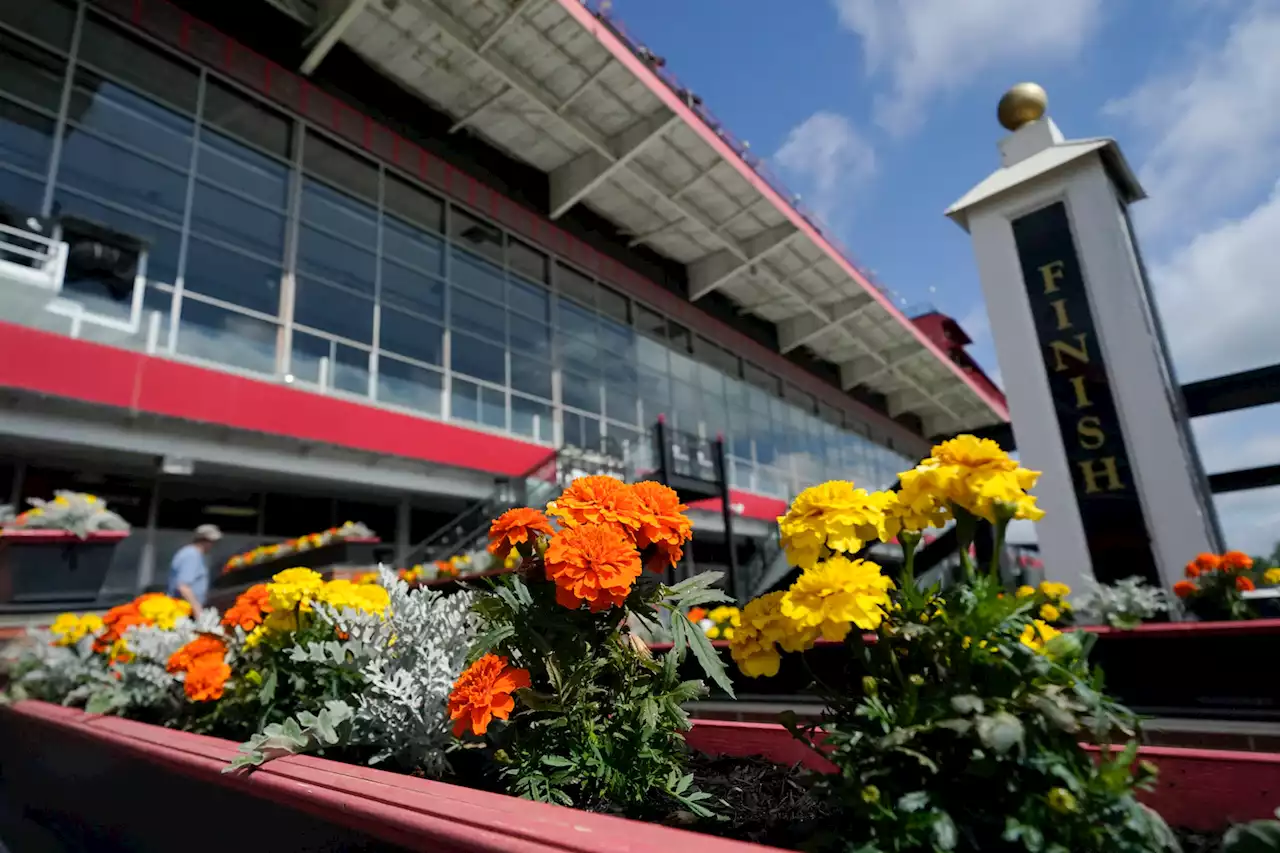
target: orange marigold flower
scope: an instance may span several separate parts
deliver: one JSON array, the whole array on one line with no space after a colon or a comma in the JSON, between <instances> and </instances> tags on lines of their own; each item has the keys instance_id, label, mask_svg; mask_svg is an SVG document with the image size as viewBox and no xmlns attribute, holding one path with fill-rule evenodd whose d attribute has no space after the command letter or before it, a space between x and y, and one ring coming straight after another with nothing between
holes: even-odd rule
<instances>
[{"instance_id":1,"label":"orange marigold flower","mask_svg":"<svg viewBox=\"0 0 1280 853\"><path fill-rule=\"evenodd\" d=\"M1199 576L1201 572L1199 567L1195 561L1192 561L1187 564L1185 568L1185 573L1188 578L1195 578Z\"/></svg>"},{"instance_id":2,"label":"orange marigold flower","mask_svg":"<svg viewBox=\"0 0 1280 853\"><path fill-rule=\"evenodd\" d=\"M1200 553L1195 559L1194 563L1202 574L1208 572L1215 571L1222 567L1222 558L1217 555L1209 553Z\"/></svg>"},{"instance_id":3,"label":"orange marigold flower","mask_svg":"<svg viewBox=\"0 0 1280 853\"><path fill-rule=\"evenodd\" d=\"M459 572L454 565L447 561L436 561L434 565L437 571L437 577L442 578L453 578L458 576Z\"/></svg>"},{"instance_id":4,"label":"orange marigold flower","mask_svg":"<svg viewBox=\"0 0 1280 853\"><path fill-rule=\"evenodd\" d=\"M110 651L128 628L133 626L146 624L146 620L139 611L137 600L111 608L103 618L104 631L94 640L93 651L101 653Z\"/></svg>"},{"instance_id":5,"label":"orange marigold flower","mask_svg":"<svg viewBox=\"0 0 1280 853\"><path fill-rule=\"evenodd\" d=\"M701 607L693 607L688 611L687 616L688 620L696 624L702 621L707 615L706 609Z\"/></svg>"},{"instance_id":6,"label":"orange marigold flower","mask_svg":"<svg viewBox=\"0 0 1280 853\"><path fill-rule=\"evenodd\" d=\"M199 702L206 701L214 701L222 698L226 681L230 678L231 672L230 666L223 659L207 656L199 659L187 670L184 686L184 692L188 699Z\"/></svg>"},{"instance_id":7,"label":"orange marigold flower","mask_svg":"<svg viewBox=\"0 0 1280 853\"><path fill-rule=\"evenodd\" d=\"M1251 578L1244 576L1237 576L1235 579L1235 583L1237 590L1244 592L1245 591L1253 591L1257 587Z\"/></svg>"},{"instance_id":8,"label":"orange marigold flower","mask_svg":"<svg viewBox=\"0 0 1280 853\"><path fill-rule=\"evenodd\" d=\"M634 535L641 526L641 516L645 511L631 486L613 477L601 475L576 478L563 492L560 497L548 504L547 510L548 514L559 519L564 526L571 527L588 524L613 523L625 528L629 535Z\"/></svg>"},{"instance_id":9,"label":"orange marigold flower","mask_svg":"<svg viewBox=\"0 0 1280 853\"><path fill-rule=\"evenodd\" d=\"M510 666L507 658L487 653L465 670L454 684L448 703L450 719L454 721L453 732L455 737L460 737L469 727L474 735L484 735L492 718L507 720L515 705L511 692L532 686L528 670Z\"/></svg>"},{"instance_id":10,"label":"orange marigold flower","mask_svg":"<svg viewBox=\"0 0 1280 853\"><path fill-rule=\"evenodd\" d=\"M219 660L224 659L226 652L226 646L222 639L213 635L201 634L171 655L166 668L168 672L173 673L189 670L198 660L208 657L215 657Z\"/></svg>"},{"instance_id":11,"label":"orange marigold flower","mask_svg":"<svg viewBox=\"0 0 1280 853\"><path fill-rule=\"evenodd\" d=\"M680 502L676 492L665 485L650 481L645 481L633 485L632 489L643 510L640 516L641 523L636 535L636 544L641 549L653 546L655 550L647 566L658 573L677 564L683 556L682 546L692 537L692 524L684 512L689 508Z\"/></svg>"},{"instance_id":12,"label":"orange marigold flower","mask_svg":"<svg viewBox=\"0 0 1280 853\"><path fill-rule=\"evenodd\" d=\"M228 627L238 625L245 631L250 631L262 623L265 615L271 612L267 584L255 584L240 594L233 605L224 613L221 623Z\"/></svg>"},{"instance_id":13,"label":"orange marigold flower","mask_svg":"<svg viewBox=\"0 0 1280 853\"><path fill-rule=\"evenodd\" d=\"M513 549L522 544L533 542L537 534L552 536L554 531L547 517L541 512L534 509L521 507L506 511L492 522L489 532L489 552L504 560Z\"/></svg>"},{"instance_id":14,"label":"orange marigold flower","mask_svg":"<svg viewBox=\"0 0 1280 853\"><path fill-rule=\"evenodd\" d=\"M1175 583L1173 589L1178 598L1185 598L1193 594L1198 591L1197 585L1191 581L1185 580Z\"/></svg>"},{"instance_id":15,"label":"orange marigold flower","mask_svg":"<svg viewBox=\"0 0 1280 853\"><path fill-rule=\"evenodd\" d=\"M563 606L575 610L585 602L592 612L600 612L612 606L621 606L642 570L639 554L622 530L617 525L595 523L561 530L554 535L544 557L546 575L557 585L556 601Z\"/></svg>"},{"instance_id":16,"label":"orange marigold flower","mask_svg":"<svg viewBox=\"0 0 1280 853\"><path fill-rule=\"evenodd\" d=\"M1251 557L1243 552L1236 550L1225 552L1221 559L1221 564L1224 569L1228 571L1237 571L1248 570L1253 567L1253 561Z\"/></svg>"}]
</instances>

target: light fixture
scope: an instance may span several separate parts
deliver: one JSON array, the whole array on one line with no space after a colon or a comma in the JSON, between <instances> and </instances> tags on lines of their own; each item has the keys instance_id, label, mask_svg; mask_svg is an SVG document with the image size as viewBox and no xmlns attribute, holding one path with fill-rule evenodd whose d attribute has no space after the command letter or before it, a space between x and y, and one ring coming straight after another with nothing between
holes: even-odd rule
<instances>
[{"instance_id":1,"label":"light fixture","mask_svg":"<svg viewBox=\"0 0 1280 853\"><path fill-rule=\"evenodd\" d=\"M250 507L223 505L211 505L203 508L203 513L207 515L234 517L252 517L258 515L258 509Z\"/></svg>"}]
</instances>

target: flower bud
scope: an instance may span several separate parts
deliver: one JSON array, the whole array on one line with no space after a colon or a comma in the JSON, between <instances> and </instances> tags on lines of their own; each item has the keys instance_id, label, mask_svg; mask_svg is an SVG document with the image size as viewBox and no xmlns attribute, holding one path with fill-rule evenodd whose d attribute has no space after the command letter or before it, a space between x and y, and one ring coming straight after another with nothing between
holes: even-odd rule
<instances>
[{"instance_id":1,"label":"flower bud","mask_svg":"<svg viewBox=\"0 0 1280 853\"><path fill-rule=\"evenodd\" d=\"M862 678L862 686L864 694L871 697L875 697L878 693L878 687L876 679L870 675L864 675Z\"/></svg>"}]
</instances>

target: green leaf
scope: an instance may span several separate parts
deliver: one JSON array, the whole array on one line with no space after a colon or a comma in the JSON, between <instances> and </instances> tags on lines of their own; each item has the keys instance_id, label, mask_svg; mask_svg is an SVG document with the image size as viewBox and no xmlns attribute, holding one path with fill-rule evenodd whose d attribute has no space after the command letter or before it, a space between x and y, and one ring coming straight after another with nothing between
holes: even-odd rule
<instances>
[{"instance_id":1,"label":"green leaf","mask_svg":"<svg viewBox=\"0 0 1280 853\"><path fill-rule=\"evenodd\" d=\"M681 614L692 607L713 603L728 603L734 600L721 590L713 586L723 578L723 572L705 572L693 576L673 586L667 587L663 590L665 598L671 606L679 610Z\"/></svg>"},{"instance_id":2,"label":"green leaf","mask_svg":"<svg viewBox=\"0 0 1280 853\"><path fill-rule=\"evenodd\" d=\"M1224 836L1222 850L1226 853L1277 853L1280 849L1280 822L1273 820L1259 820L1248 823L1232 826Z\"/></svg>"},{"instance_id":3,"label":"green leaf","mask_svg":"<svg viewBox=\"0 0 1280 853\"><path fill-rule=\"evenodd\" d=\"M1022 742L1024 734L1023 724L1009 712L999 711L992 715L978 718L976 728L979 739L984 745L1002 755Z\"/></svg>"},{"instance_id":4,"label":"green leaf","mask_svg":"<svg viewBox=\"0 0 1280 853\"><path fill-rule=\"evenodd\" d=\"M107 690L93 693L89 698L85 707L86 712L90 714L106 714L111 712L120 704L119 697L114 691Z\"/></svg>"},{"instance_id":5,"label":"green leaf","mask_svg":"<svg viewBox=\"0 0 1280 853\"><path fill-rule=\"evenodd\" d=\"M264 705L270 705L274 698L277 684L277 672L273 667L268 673L261 686L258 692L258 701Z\"/></svg>"},{"instance_id":6,"label":"green leaf","mask_svg":"<svg viewBox=\"0 0 1280 853\"><path fill-rule=\"evenodd\" d=\"M948 813L938 812L932 826L935 843L938 849L945 850L954 850L958 837L957 828Z\"/></svg>"},{"instance_id":7,"label":"green leaf","mask_svg":"<svg viewBox=\"0 0 1280 853\"><path fill-rule=\"evenodd\" d=\"M568 768L574 766L572 761L561 756L555 755L544 755L541 759L541 763L549 767L562 768Z\"/></svg>"},{"instance_id":8,"label":"green leaf","mask_svg":"<svg viewBox=\"0 0 1280 853\"><path fill-rule=\"evenodd\" d=\"M966 714L981 714L984 709L984 704L981 698L975 695L969 694L963 694L952 696L950 701L953 708L957 713Z\"/></svg>"},{"instance_id":9,"label":"green leaf","mask_svg":"<svg viewBox=\"0 0 1280 853\"><path fill-rule=\"evenodd\" d=\"M686 624L680 632L689 648L707 676L731 698L737 698L723 664L711 643L701 630L688 624L686 619Z\"/></svg>"},{"instance_id":10,"label":"green leaf","mask_svg":"<svg viewBox=\"0 0 1280 853\"><path fill-rule=\"evenodd\" d=\"M920 811L928 805L929 797L927 791L915 791L902 796L897 803L898 809L904 812L909 813Z\"/></svg>"},{"instance_id":11,"label":"green leaf","mask_svg":"<svg viewBox=\"0 0 1280 853\"><path fill-rule=\"evenodd\" d=\"M513 625L506 622L502 622L493 625L477 637L473 642L470 656L473 661L494 650L498 645L515 634L515 629Z\"/></svg>"}]
</instances>

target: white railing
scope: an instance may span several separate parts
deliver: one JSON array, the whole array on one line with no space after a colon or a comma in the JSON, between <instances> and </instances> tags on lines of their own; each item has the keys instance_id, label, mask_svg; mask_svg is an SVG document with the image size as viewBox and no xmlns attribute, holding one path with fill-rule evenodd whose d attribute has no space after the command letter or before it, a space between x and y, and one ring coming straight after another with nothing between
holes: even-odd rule
<instances>
[{"instance_id":1,"label":"white railing","mask_svg":"<svg viewBox=\"0 0 1280 853\"><path fill-rule=\"evenodd\" d=\"M34 232L0 223L0 284L10 284L31 287L37 290L26 294L42 300L41 306L60 292L65 274L69 246L64 242ZM13 292L6 295L20 297L24 295L15 288L5 288Z\"/></svg>"}]
</instances>

